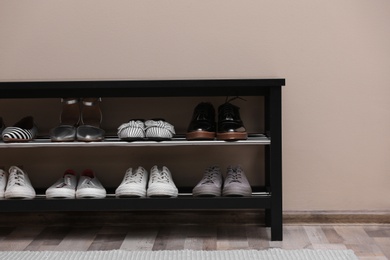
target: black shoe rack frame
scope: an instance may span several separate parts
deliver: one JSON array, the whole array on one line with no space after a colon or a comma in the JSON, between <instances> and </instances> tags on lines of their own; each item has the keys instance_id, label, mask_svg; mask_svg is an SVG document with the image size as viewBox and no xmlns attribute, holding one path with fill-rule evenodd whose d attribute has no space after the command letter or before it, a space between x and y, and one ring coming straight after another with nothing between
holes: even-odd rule
<instances>
[{"instance_id":1,"label":"black shoe rack frame","mask_svg":"<svg viewBox=\"0 0 390 260\"><path fill-rule=\"evenodd\" d=\"M274 79L200 79L178 80L108 80L86 81L44 81L0 82L0 99L17 98L46 98L89 97L92 93L97 97L193 97L216 96L264 96L264 115L265 133L259 137L249 137L248 140L235 142L213 141L190 142L183 139L179 139L172 142L148 142L148 145L192 145L196 144L207 145L261 145L265 146L264 162L265 166L265 187L262 187L262 192L255 192L249 197L220 197L214 198L194 197L189 193L179 194L179 198L125 198L117 199L113 196L108 196L104 199L85 199L61 200L45 199L44 195L38 195L36 199L28 200L0 200L0 212L50 212L73 211L125 211L148 210L211 210L234 209L265 209L265 225L271 228L271 240L278 241L283 240L282 197L282 88L285 84L285 79L278 78ZM140 146L144 144L137 142L122 142L117 140L94 143L53 143L48 140L36 140L29 143L0 143L0 149L25 148L32 148L42 146L113 146L117 145L126 146Z\"/></svg>"}]
</instances>

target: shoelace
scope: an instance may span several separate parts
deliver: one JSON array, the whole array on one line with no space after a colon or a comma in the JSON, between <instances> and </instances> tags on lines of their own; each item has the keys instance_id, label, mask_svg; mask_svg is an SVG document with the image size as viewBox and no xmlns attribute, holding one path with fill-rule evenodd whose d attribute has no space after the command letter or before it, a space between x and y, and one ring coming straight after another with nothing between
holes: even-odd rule
<instances>
[{"instance_id":1,"label":"shoelace","mask_svg":"<svg viewBox=\"0 0 390 260\"><path fill-rule=\"evenodd\" d=\"M168 183L170 182L170 178L168 173L164 170L159 173L156 173L152 175L152 183Z\"/></svg>"},{"instance_id":2,"label":"shoelace","mask_svg":"<svg viewBox=\"0 0 390 260\"><path fill-rule=\"evenodd\" d=\"M239 96L235 96L231 98L228 97L230 96L226 96L225 103L228 103L236 99L240 99L244 101L248 101L247 100Z\"/></svg>"},{"instance_id":3,"label":"shoelace","mask_svg":"<svg viewBox=\"0 0 390 260\"><path fill-rule=\"evenodd\" d=\"M67 186L71 186L71 177L68 175L66 175L65 177L64 175L63 182L57 185L56 188L62 188Z\"/></svg>"},{"instance_id":4,"label":"shoelace","mask_svg":"<svg viewBox=\"0 0 390 260\"><path fill-rule=\"evenodd\" d=\"M140 171L138 170L134 172L129 171L125 176L125 181L123 181L127 184L132 183L141 183L143 178L143 171Z\"/></svg>"},{"instance_id":5,"label":"shoelace","mask_svg":"<svg viewBox=\"0 0 390 260\"><path fill-rule=\"evenodd\" d=\"M208 169L204 175L203 179L201 184L213 184L215 180L216 175L220 174L219 173L219 168L217 167L212 167Z\"/></svg>"},{"instance_id":6,"label":"shoelace","mask_svg":"<svg viewBox=\"0 0 390 260\"><path fill-rule=\"evenodd\" d=\"M92 182L92 178L88 177L87 177L82 181L81 186L85 186L93 188L98 187Z\"/></svg>"},{"instance_id":7,"label":"shoelace","mask_svg":"<svg viewBox=\"0 0 390 260\"><path fill-rule=\"evenodd\" d=\"M196 120L204 120L210 117L209 112L206 108L197 108Z\"/></svg>"},{"instance_id":8,"label":"shoelace","mask_svg":"<svg viewBox=\"0 0 390 260\"><path fill-rule=\"evenodd\" d=\"M11 173L9 180L8 186L15 186L13 185L23 186L25 185L25 181L24 174L18 171Z\"/></svg>"},{"instance_id":9,"label":"shoelace","mask_svg":"<svg viewBox=\"0 0 390 260\"><path fill-rule=\"evenodd\" d=\"M236 168L229 170L228 182L231 183L237 182L238 183L242 183L242 173L241 169L237 168Z\"/></svg>"}]
</instances>

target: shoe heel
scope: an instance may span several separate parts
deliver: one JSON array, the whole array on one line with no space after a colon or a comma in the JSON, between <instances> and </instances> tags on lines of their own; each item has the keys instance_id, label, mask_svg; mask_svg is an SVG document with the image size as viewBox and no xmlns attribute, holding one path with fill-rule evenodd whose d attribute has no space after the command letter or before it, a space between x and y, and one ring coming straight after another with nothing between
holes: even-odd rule
<instances>
[{"instance_id":1,"label":"shoe heel","mask_svg":"<svg viewBox=\"0 0 390 260\"><path fill-rule=\"evenodd\" d=\"M60 117L60 125L65 125L76 126L79 124L80 120L80 110L79 99L75 98L66 98L64 99L60 99L63 104L63 105Z\"/></svg>"},{"instance_id":2,"label":"shoe heel","mask_svg":"<svg viewBox=\"0 0 390 260\"><path fill-rule=\"evenodd\" d=\"M84 125L88 125L96 127L100 127L101 126L102 118L102 113L99 104L100 101L101 103L101 98L84 98L82 101L82 105L83 105L81 113L81 123Z\"/></svg>"}]
</instances>

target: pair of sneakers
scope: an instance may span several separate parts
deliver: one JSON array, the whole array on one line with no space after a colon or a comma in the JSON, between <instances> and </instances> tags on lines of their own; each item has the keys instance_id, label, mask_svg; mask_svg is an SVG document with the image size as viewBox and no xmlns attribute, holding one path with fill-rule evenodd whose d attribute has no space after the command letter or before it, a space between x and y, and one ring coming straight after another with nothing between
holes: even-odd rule
<instances>
[{"instance_id":1,"label":"pair of sneakers","mask_svg":"<svg viewBox=\"0 0 390 260\"><path fill-rule=\"evenodd\" d=\"M123 124L118 127L117 133L119 138L123 140L129 141L146 140L144 139L160 141L165 140L169 140L174 136L175 132L174 126L167 122L163 119L153 119L145 121L141 119L133 119L128 122Z\"/></svg>"},{"instance_id":2,"label":"pair of sneakers","mask_svg":"<svg viewBox=\"0 0 390 260\"><path fill-rule=\"evenodd\" d=\"M193 196L222 196L242 196L251 196L252 190L247 178L241 166L229 166L227 169L227 173L224 182L219 166L209 166L205 171L203 177L199 183L193 188Z\"/></svg>"},{"instance_id":3,"label":"pair of sneakers","mask_svg":"<svg viewBox=\"0 0 390 260\"><path fill-rule=\"evenodd\" d=\"M58 179L55 183L46 190L46 198L51 199L63 199L86 198L106 198L106 190L97 178L92 170L88 169L84 170L81 174L79 179L77 182L77 177L75 171L69 169L64 172L62 177Z\"/></svg>"},{"instance_id":4,"label":"pair of sneakers","mask_svg":"<svg viewBox=\"0 0 390 260\"><path fill-rule=\"evenodd\" d=\"M20 168L16 166L11 166L8 171L9 175L8 173L2 169L0 169L0 197L4 197L8 199L31 199L35 198L36 194L35 190L32 185L27 173Z\"/></svg>"},{"instance_id":5,"label":"pair of sneakers","mask_svg":"<svg viewBox=\"0 0 390 260\"><path fill-rule=\"evenodd\" d=\"M173 197L178 197L178 190L173 181L171 172L169 170L165 165L161 169L156 165L151 168L150 177L148 173L144 168L140 166L135 169L131 168L127 169L124 177L121 183L115 191L116 197Z\"/></svg>"}]
</instances>

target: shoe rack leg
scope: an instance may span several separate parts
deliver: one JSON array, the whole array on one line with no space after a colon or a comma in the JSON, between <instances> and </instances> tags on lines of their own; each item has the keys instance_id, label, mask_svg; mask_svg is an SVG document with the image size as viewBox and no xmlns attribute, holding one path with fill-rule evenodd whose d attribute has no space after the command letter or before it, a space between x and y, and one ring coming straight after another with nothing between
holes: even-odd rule
<instances>
[{"instance_id":1,"label":"shoe rack leg","mask_svg":"<svg viewBox=\"0 0 390 260\"><path fill-rule=\"evenodd\" d=\"M266 128L271 139L271 145L266 148L266 177L265 181L271 192L271 209L267 209L265 213L266 225L271 227L271 240L276 241L281 241L283 238L283 222L282 199L282 140L281 93L281 88L273 87L269 89L269 95L267 95L265 99L266 103Z\"/></svg>"}]
</instances>

